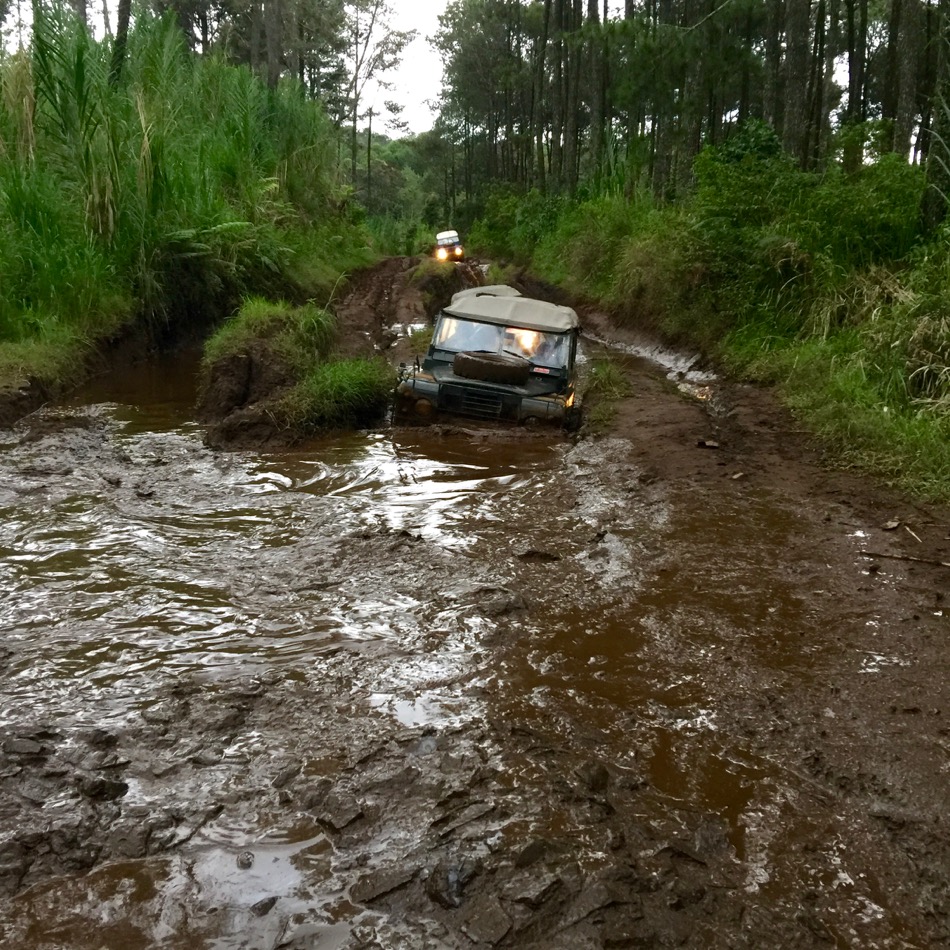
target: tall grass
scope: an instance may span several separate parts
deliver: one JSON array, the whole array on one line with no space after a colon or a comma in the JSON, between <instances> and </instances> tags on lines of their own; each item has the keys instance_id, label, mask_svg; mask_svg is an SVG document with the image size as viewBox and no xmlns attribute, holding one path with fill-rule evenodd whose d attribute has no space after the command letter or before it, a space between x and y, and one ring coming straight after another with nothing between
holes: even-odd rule
<instances>
[{"instance_id":1,"label":"tall grass","mask_svg":"<svg viewBox=\"0 0 950 950\"><path fill-rule=\"evenodd\" d=\"M370 234L374 248L381 254L391 256L411 256L428 252L434 243L434 233L420 220L409 218L396 218L385 216L372 216L367 221L367 228Z\"/></svg>"},{"instance_id":2,"label":"tall grass","mask_svg":"<svg viewBox=\"0 0 950 950\"><path fill-rule=\"evenodd\" d=\"M31 343L58 345L77 353L139 320L173 335L214 322L235 309L243 296L253 292L296 300L329 301L341 272L370 259L366 235L341 209L335 131L317 104L305 101L291 84L270 91L247 70L190 54L174 22L141 12L129 37L127 65L120 85L110 84L111 41L95 42L64 5L37 5L31 50L0 61L0 346L15 345L26 355Z\"/></svg>"}]
</instances>

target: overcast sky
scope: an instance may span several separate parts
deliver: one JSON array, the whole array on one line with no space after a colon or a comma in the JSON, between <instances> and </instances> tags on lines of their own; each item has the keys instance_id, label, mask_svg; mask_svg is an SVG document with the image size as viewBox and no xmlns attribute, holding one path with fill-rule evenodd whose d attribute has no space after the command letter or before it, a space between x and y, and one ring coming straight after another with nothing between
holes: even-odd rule
<instances>
[{"instance_id":1,"label":"overcast sky","mask_svg":"<svg viewBox=\"0 0 950 950\"><path fill-rule=\"evenodd\" d=\"M392 27L402 30L416 29L419 35L405 50L400 67L386 78L394 84L392 90L377 93L380 108L383 100L394 100L405 107L401 117L409 124L410 131L417 134L431 129L436 115L426 104L426 100L435 100L438 96L442 70L439 57L432 49L427 38L435 35L438 28L438 18L445 10L449 0L390 0L394 12ZM367 89L367 96L374 94Z\"/></svg>"},{"instance_id":2,"label":"overcast sky","mask_svg":"<svg viewBox=\"0 0 950 950\"><path fill-rule=\"evenodd\" d=\"M417 29L418 36L405 50L400 67L386 78L394 84L391 91L372 90L368 85L365 91L364 106L382 110L384 101L392 99L405 107L401 117L408 123L411 132L417 134L431 129L436 114L425 102L437 98L442 71L439 58L428 42L428 37L434 36L438 28L438 18L445 10L449 0L390 0L393 11L392 27L403 30ZM88 4L93 14L100 8L100 4L94 0ZM14 33L11 48L15 48L18 36ZM10 26L13 21L12 15L5 25ZM24 3L27 14L30 6ZM116 7L113 1L109 9Z\"/></svg>"}]
</instances>

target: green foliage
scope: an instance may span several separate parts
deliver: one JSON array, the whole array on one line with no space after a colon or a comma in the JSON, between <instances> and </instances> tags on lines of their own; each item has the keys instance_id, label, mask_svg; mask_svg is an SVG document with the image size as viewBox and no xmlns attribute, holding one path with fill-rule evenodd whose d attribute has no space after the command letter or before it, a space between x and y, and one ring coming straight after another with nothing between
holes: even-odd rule
<instances>
[{"instance_id":1,"label":"green foliage","mask_svg":"<svg viewBox=\"0 0 950 950\"><path fill-rule=\"evenodd\" d=\"M386 217L376 216L368 219L367 226L375 250L381 255L398 256L412 256L427 252L434 242L434 234L421 220L398 217Z\"/></svg>"},{"instance_id":2,"label":"green foliage","mask_svg":"<svg viewBox=\"0 0 950 950\"><path fill-rule=\"evenodd\" d=\"M609 356L593 360L585 375L585 381L583 402L588 430L595 434L599 434L608 430L616 414L616 402L630 395L631 391L629 380L623 368Z\"/></svg>"},{"instance_id":3,"label":"green foliage","mask_svg":"<svg viewBox=\"0 0 950 950\"><path fill-rule=\"evenodd\" d=\"M314 432L319 430L371 424L381 417L389 404L396 379L393 370L382 360L349 359L323 363L317 366L286 396L280 401L275 410L278 416L289 425L303 432Z\"/></svg>"},{"instance_id":4,"label":"green foliage","mask_svg":"<svg viewBox=\"0 0 950 950\"><path fill-rule=\"evenodd\" d=\"M588 373L586 392L589 396L595 395L605 399L610 399L614 400L626 397L630 394L630 383L622 367L613 360L605 357L594 360Z\"/></svg>"},{"instance_id":5,"label":"green foliage","mask_svg":"<svg viewBox=\"0 0 950 950\"><path fill-rule=\"evenodd\" d=\"M490 250L494 253L522 262L531 260L539 242L553 232L558 222L562 210L568 206L565 200L556 196L546 196L537 191L532 191L524 196L499 188L488 197L484 215L474 223L469 234L469 244L475 250Z\"/></svg>"},{"instance_id":6,"label":"green foliage","mask_svg":"<svg viewBox=\"0 0 950 950\"><path fill-rule=\"evenodd\" d=\"M300 306L294 306L284 301L273 302L262 298L247 298L236 315L226 322L206 341L203 360L206 367L232 355L245 353L258 342L263 342L274 356L298 375L306 373L328 353L336 335L336 320L331 313L311 303Z\"/></svg>"},{"instance_id":7,"label":"green foliage","mask_svg":"<svg viewBox=\"0 0 950 950\"><path fill-rule=\"evenodd\" d=\"M696 193L678 206L658 208L646 199L628 199L615 189L574 202L530 196L523 206L515 196L497 191L487 205L490 214L473 229L493 252L526 262L540 276L605 305L629 323L659 332L665 338L702 349L738 377L775 384L793 407L840 458L921 495L950 499L950 253L950 229L921 244L920 210L924 185L922 171L889 152L847 174L835 166L820 174L804 172L779 152L769 128L756 124L735 140L696 159ZM610 400L597 399L597 367L593 369L591 420L610 414Z\"/></svg>"},{"instance_id":8,"label":"green foliage","mask_svg":"<svg viewBox=\"0 0 950 950\"><path fill-rule=\"evenodd\" d=\"M414 355L422 356L426 353L432 340L433 335L433 331L431 327L427 326L414 329L410 334L409 339L410 352Z\"/></svg>"},{"instance_id":9,"label":"green foliage","mask_svg":"<svg viewBox=\"0 0 950 950\"><path fill-rule=\"evenodd\" d=\"M339 199L336 133L318 105L303 98L292 82L269 91L250 71L189 53L177 24L144 14L136 16L121 84L109 84L111 43L94 41L65 7L38 4L31 53L0 60L0 273L0 341L76 348L104 339L138 318L173 336L218 321L251 292L296 301L329 300L342 272L372 259L366 237Z\"/></svg>"}]
</instances>

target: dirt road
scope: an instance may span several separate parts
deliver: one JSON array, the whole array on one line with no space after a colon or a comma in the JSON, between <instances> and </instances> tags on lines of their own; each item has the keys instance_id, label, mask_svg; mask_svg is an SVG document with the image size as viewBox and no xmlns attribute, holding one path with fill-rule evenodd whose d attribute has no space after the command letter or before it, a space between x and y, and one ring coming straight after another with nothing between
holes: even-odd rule
<instances>
[{"instance_id":1,"label":"dirt road","mask_svg":"<svg viewBox=\"0 0 950 950\"><path fill-rule=\"evenodd\" d=\"M455 425L359 432L269 452L211 450L193 419L193 365L181 359L112 378L0 435L0 699L0 887L4 896L0 946L23 948L401 948L806 947L931 948L950 944L950 838L948 834L950 513L909 502L848 473L832 472L767 392L732 385L582 309L587 359L609 352L632 382L609 432L568 437ZM351 334L399 359L427 307L403 260L367 277L347 303Z\"/></svg>"}]
</instances>

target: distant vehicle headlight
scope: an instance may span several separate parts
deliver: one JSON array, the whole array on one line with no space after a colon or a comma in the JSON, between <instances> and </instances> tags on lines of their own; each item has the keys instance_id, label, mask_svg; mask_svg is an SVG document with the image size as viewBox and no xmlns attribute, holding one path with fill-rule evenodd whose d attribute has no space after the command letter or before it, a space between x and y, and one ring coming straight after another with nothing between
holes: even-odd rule
<instances>
[{"instance_id":1,"label":"distant vehicle headlight","mask_svg":"<svg viewBox=\"0 0 950 950\"><path fill-rule=\"evenodd\" d=\"M463 252L463 250L461 246L456 246L454 250L455 255L457 256L461 256Z\"/></svg>"},{"instance_id":2,"label":"distant vehicle headlight","mask_svg":"<svg viewBox=\"0 0 950 950\"><path fill-rule=\"evenodd\" d=\"M437 258L441 261L445 261L448 257L448 253L446 249L439 247L436 253Z\"/></svg>"}]
</instances>

